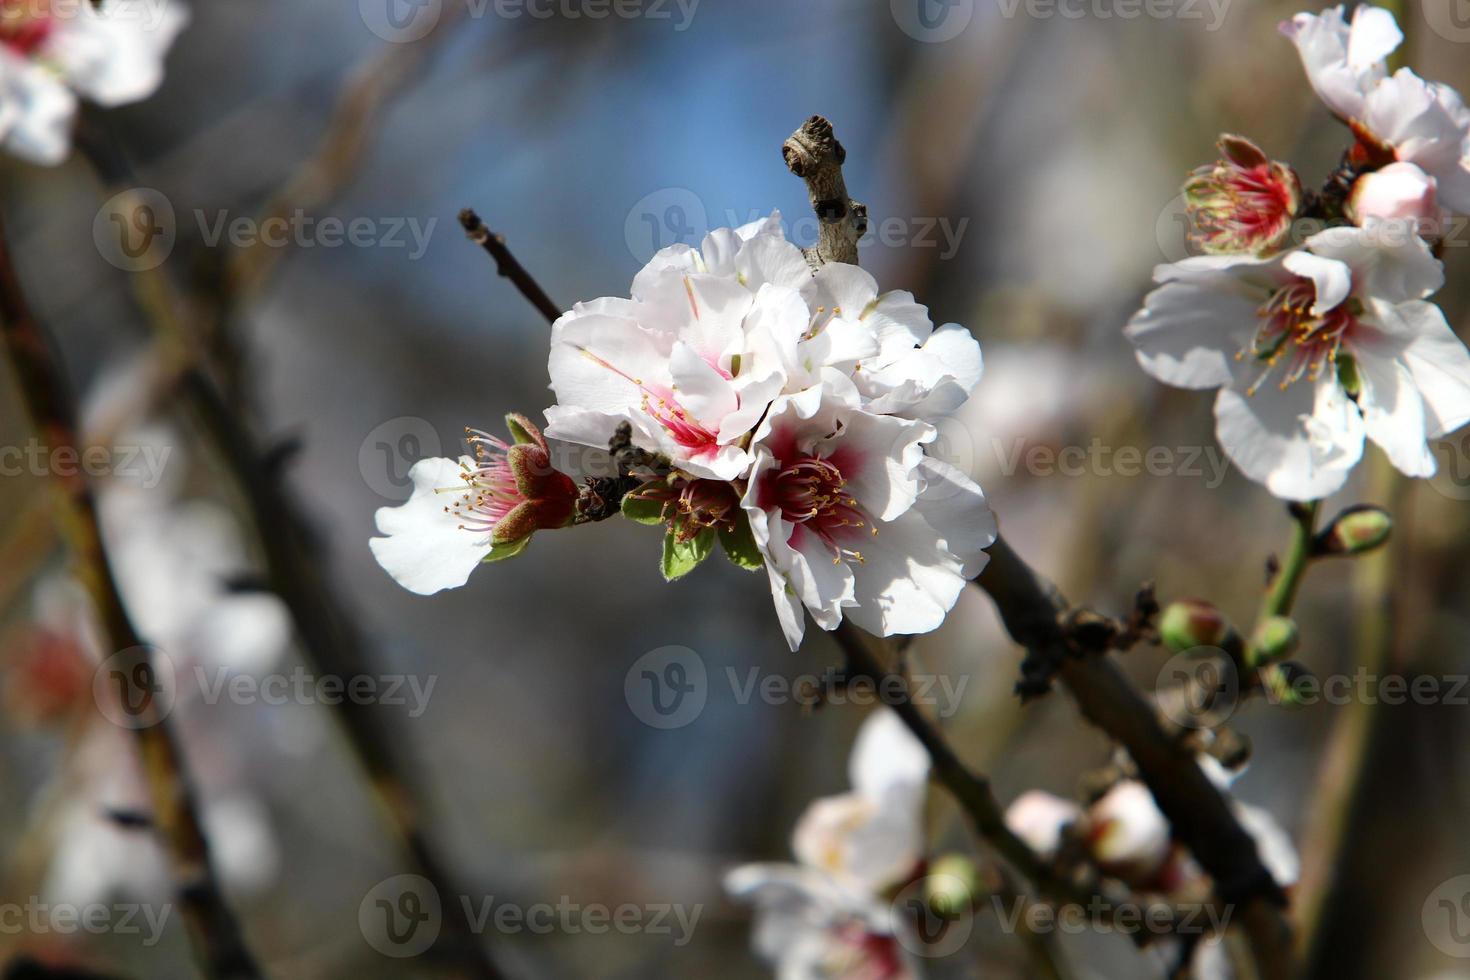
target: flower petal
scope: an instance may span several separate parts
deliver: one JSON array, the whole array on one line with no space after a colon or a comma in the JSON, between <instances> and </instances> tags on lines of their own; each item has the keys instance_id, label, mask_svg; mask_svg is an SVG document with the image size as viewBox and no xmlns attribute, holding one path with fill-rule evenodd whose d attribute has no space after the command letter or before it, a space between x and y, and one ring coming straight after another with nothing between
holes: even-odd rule
<instances>
[{"instance_id":1,"label":"flower petal","mask_svg":"<svg viewBox=\"0 0 1470 980\"><path fill-rule=\"evenodd\" d=\"M490 534L465 530L446 507L453 494L438 492L446 488L461 494L465 485L464 468L474 464L467 456L459 461L446 458L433 458L417 461L409 472L414 487L409 500L400 506L379 508L375 517L377 529L387 536L370 539L369 545L376 560L401 587L425 596L464 585L472 571L491 550Z\"/></svg>"}]
</instances>

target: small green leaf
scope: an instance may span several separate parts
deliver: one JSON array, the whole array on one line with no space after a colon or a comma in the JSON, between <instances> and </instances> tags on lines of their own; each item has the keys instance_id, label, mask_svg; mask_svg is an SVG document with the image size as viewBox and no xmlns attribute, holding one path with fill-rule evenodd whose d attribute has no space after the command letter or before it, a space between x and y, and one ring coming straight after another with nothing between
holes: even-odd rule
<instances>
[{"instance_id":1,"label":"small green leaf","mask_svg":"<svg viewBox=\"0 0 1470 980\"><path fill-rule=\"evenodd\" d=\"M747 515L741 512L733 529L721 528L718 533L719 540L728 559L738 566L747 570L758 570L764 566L764 559L753 536Z\"/></svg>"},{"instance_id":2,"label":"small green leaf","mask_svg":"<svg viewBox=\"0 0 1470 980\"><path fill-rule=\"evenodd\" d=\"M515 444L543 444L540 430L526 417L517 413L506 414L505 420L507 428Z\"/></svg>"},{"instance_id":3,"label":"small green leaf","mask_svg":"<svg viewBox=\"0 0 1470 980\"><path fill-rule=\"evenodd\" d=\"M659 525L664 523L663 510L663 502L641 498L629 494L622 497L621 510L624 517L641 524L650 525Z\"/></svg>"},{"instance_id":4,"label":"small green leaf","mask_svg":"<svg viewBox=\"0 0 1470 980\"><path fill-rule=\"evenodd\" d=\"M716 536L713 529L706 528L693 538L680 543L672 530L667 533L664 540L662 560L662 570L666 581L673 581L688 574L712 553Z\"/></svg>"},{"instance_id":5,"label":"small green leaf","mask_svg":"<svg viewBox=\"0 0 1470 980\"><path fill-rule=\"evenodd\" d=\"M514 541L493 544L491 550L482 561L486 563L495 562L515 557L527 548L532 536L528 534Z\"/></svg>"}]
</instances>

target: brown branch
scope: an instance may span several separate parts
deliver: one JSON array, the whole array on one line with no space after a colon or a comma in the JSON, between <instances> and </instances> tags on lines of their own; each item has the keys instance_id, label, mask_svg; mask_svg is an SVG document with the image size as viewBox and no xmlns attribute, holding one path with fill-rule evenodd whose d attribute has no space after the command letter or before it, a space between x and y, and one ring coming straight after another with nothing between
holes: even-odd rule
<instances>
[{"instance_id":1,"label":"brown branch","mask_svg":"<svg viewBox=\"0 0 1470 980\"><path fill-rule=\"evenodd\" d=\"M1285 896L1262 862L1253 839L1238 822L1222 794L1199 766L1193 749L1168 733L1153 707L1103 652L1078 651L1064 628L1072 609L1056 587L1025 564L1001 537L990 549L990 560L975 584L990 594L1012 639L1027 649L1029 657L1056 672L1086 718L1128 750L1163 814L1169 819L1174 831L1213 879L1218 896L1228 906L1240 908L1262 978L1278 978L1290 975L1291 931L1284 913Z\"/></svg>"},{"instance_id":2,"label":"brown branch","mask_svg":"<svg viewBox=\"0 0 1470 980\"><path fill-rule=\"evenodd\" d=\"M1222 795L1198 766L1193 751L1168 735L1152 707L1106 656L1077 656L1078 640L1102 654L1119 639L1117 624L1088 611L1073 609L1054 585L1030 569L998 536L978 585L990 593L1010 634L1029 652L1022 690L1059 674L1085 717L1129 750L1143 779L1178 835L1214 879L1217 893L1226 906L1240 905L1263 980L1283 979L1291 969L1290 930L1282 910L1285 897L1262 863L1252 838L1241 828ZM823 222L823 243L815 250L818 259L850 240L849 262L857 263L855 223L866 220L866 210L834 208L831 197L847 198L840 170L846 155L825 118L812 117L787 141L784 151L790 169L808 183L809 195ZM1004 826L994 827L999 811L984 781L965 771L919 713L911 704L901 716L933 755L940 778L965 807L977 830L1042 888L1047 882L1035 860L1018 853ZM846 217L847 229L827 227ZM1139 606L1153 599L1141 593Z\"/></svg>"},{"instance_id":3,"label":"brown branch","mask_svg":"<svg viewBox=\"0 0 1470 980\"><path fill-rule=\"evenodd\" d=\"M809 264L815 269L831 262L858 265L858 241L867 229L867 207L851 199L847 192L842 170L847 153L835 136L831 123L821 116L812 116L785 141L782 151L784 160L791 172L805 181L813 210L819 221L819 240L815 247L804 250Z\"/></svg>"},{"instance_id":4,"label":"brown branch","mask_svg":"<svg viewBox=\"0 0 1470 980\"><path fill-rule=\"evenodd\" d=\"M155 701L157 674L152 652L141 640L130 620L109 565L91 488L80 469L54 473L55 518L77 564L76 573L91 598L118 663L114 675L120 679L146 777L153 810L151 821L162 837L193 946L204 973L211 978L256 978L262 975L246 945L238 923L224 899L198 815L197 794L185 771L178 740L166 712ZM79 452L75 408L51 339L28 306L3 230L0 224L0 332L22 396L36 430L52 452Z\"/></svg>"},{"instance_id":5,"label":"brown branch","mask_svg":"<svg viewBox=\"0 0 1470 980\"><path fill-rule=\"evenodd\" d=\"M546 293L509 250L503 237L492 232L472 209L466 208L459 213L459 220L469 239L482 247L495 262L498 275L510 280L527 300L551 323L555 322L563 311Z\"/></svg>"}]
</instances>

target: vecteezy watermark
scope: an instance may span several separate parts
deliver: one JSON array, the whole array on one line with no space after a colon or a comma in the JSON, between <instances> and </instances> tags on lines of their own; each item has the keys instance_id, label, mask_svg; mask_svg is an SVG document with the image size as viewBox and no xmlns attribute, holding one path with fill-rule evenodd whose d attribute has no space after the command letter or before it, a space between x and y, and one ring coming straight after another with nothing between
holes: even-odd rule
<instances>
[{"instance_id":1,"label":"vecteezy watermark","mask_svg":"<svg viewBox=\"0 0 1470 980\"><path fill-rule=\"evenodd\" d=\"M959 710L970 676L913 672L904 677L889 675L875 683L867 680L849 681L836 671L790 676L766 673L754 666L742 670L728 665L715 676L728 690L730 699L740 707L757 703L772 706L793 704L806 707L823 705L892 706L906 701L932 709L941 718L949 718ZM712 693L710 674L701 656L685 646L665 646L637 658L624 675L624 695L629 708L641 722L658 729L679 729L692 723L702 714Z\"/></svg>"},{"instance_id":2,"label":"vecteezy watermark","mask_svg":"<svg viewBox=\"0 0 1470 980\"><path fill-rule=\"evenodd\" d=\"M1396 706L1470 706L1470 674L1378 674L1360 666L1352 672L1317 675L1290 669L1279 684L1262 684L1259 694L1267 704L1309 707L1321 704L1337 707L1353 704ZM1241 700L1242 686L1239 667L1225 651L1212 647L1201 647L1176 654L1165 663L1157 676L1156 689L1160 710L1175 723L1186 728L1212 728L1224 722L1234 713Z\"/></svg>"},{"instance_id":3,"label":"vecteezy watermark","mask_svg":"<svg viewBox=\"0 0 1470 980\"><path fill-rule=\"evenodd\" d=\"M563 894L553 902L516 903L500 900L492 895L459 895L456 906L470 932L478 936L486 933L546 935L607 934L667 936L677 948L689 944L703 911L703 906L672 903L621 904L583 903ZM359 905L358 921L362 935L375 950L393 958L408 958L422 954L432 946L443 926L444 904L435 886L422 876L406 874L386 879L370 889Z\"/></svg>"},{"instance_id":4,"label":"vecteezy watermark","mask_svg":"<svg viewBox=\"0 0 1470 980\"><path fill-rule=\"evenodd\" d=\"M490 16L511 20L526 18L535 20L600 21L609 19L671 22L674 32L684 32L691 26L701 0L463 0L467 15L474 20ZM359 13L368 30L384 40L396 43L409 43L423 39L439 24L444 12L445 0L359 0Z\"/></svg>"},{"instance_id":5,"label":"vecteezy watermark","mask_svg":"<svg viewBox=\"0 0 1470 980\"><path fill-rule=\"evenodd\" d=\"M1200 21L1207 32L1217 31L1223 24L1233 0L995 0L1004 19L1012 19L1019 15L1038 20L1054 19L1079 20L1086 18L1098 20L1136 20L1142 18L1154 20Z\"/></svg>"},{"instance_id":6,"label":"vecteezy watermark","mask_svg":"<svg viewBox=\"0 0 1470 980\"><path fill-rule=\"evenodd\" d=\"M1436 461L1436 472L1428 481L1432 489L1449 499L1461 501L1470 500L1470 429L1466 429L1441 439L1431 441L1429 445Z\"/></svg>"},{"instance_id":7,"label":"vecteezy watermark","mask_svg":"<svg viewBox=\"0 0 1470 980\"><path fill-rule=\"evenodd\" d=\"M902 31L910 37L925 43L941 43L959 36L969 25L975 13L975 0L890 0L890 12L895 22Z\"/></svg>"},{"instance_id":8,"label":"vecteezy watermark","mask_svg":"<svg viewBox=\"0 0 1470 980\"><path fill-rule=\"evenodd\" d=\"M7 23L23 23L39 21L53 23L84 19L97 19L99 15L96 0L7 0L0 8L0 29ZM169 15L169 6L172 0L112 0L106 6L106 20L110 23L138 24L142 31L151 32L160 29Z\"/></svg>"},{"instance_id":9,"label":"vecteezy watermark","mask_svg":"<svg viewBox=\"0 0 1470 980\"><path fill-rule=\"evenodd\" d=\"M1426 936L1435 948L1446 955L1458 958L1470 958L1470 873L1448 879L1437 886L1426 898L1421 910L1421 922Z\"/></svg>"},{"instance_id":10,"label":"vecteezy watermark","mask_svg":"<svg viewBox=\"0 0 1470 980\"><path fill-rule=\"evenodd\" d=\"M646 263L660 250L676 244L697 248L711 229L710 213L701 198L689 188L664 188L643 196L630 209L625 219L625 242L631 255L640 263ZM942 216L890 216L871 221L858 243L861 250L877 246L896 249L937 249L939 260L947 261L957 255L970 222L968 217L953 219ZM817 241L820 225L816 216L812 214L793 220L781 218L782 231L787 240L799 245L809 245ZM719 220L726 227L737 227L761 220L766 215L755 211L743 213L728 209Z\"/></svg>"},{"instance_id":11,"label":"vecteezy watermark","mask_svg":"<svg viewBox=\"0 0 1470 980\"><path fill-rule=\"evenodd\" d=\"M137 730L157 724L167 717L182 697L211 706L227 703L237 705L375 705L406 708L408 717L416 719L425 714L437 682L437 675L394 674L316 675L299 665L290 670L259 675L232 672L227 668L193 664L182 671L166 653L153 647L138 647L123 651L102 662L93 675L93 698L102 714L120 727Z\"/></svg>"},{"instance_id":12,"label":"vecteezy watermark","mask_svg":"<svg viewBox=\"0 0 1470 980\"><path fill-rule=\"evenodd\" d=\"M708 673L703 660L695 651L683 646L664 646L651 651L638 658L625 673L624 690L625 701L635 716L650 727L667 730L685 727L701 715L709 697Z\"/></svg>"},{"instance_id":13,"label":"vecteezy watermark","mask_svg":"<svg viewBox=\"0 0 1470 980\"><path fill-rule=\"evenodd\" d=\"M404 250L411 261L423 258L438 224L438 217L423 219L412 216L316 216L298 208L288 213L264 218L232 214L227 210L194 209L191 213L198 238L206 247L327 249L344 248ZM177 212L169 198L152 188L136 188L118 193L102 205L93 221L93 239L101 257L119 269L136 272L155 269L169 258L177 243L179 229Z\"/></svg>"},{"instance_id":14,"label":"vecteezy watermark","mask_svg":"<svg viewBox=\"0 0 1470 980\"><path fill-rule=\"evenodd\" d=\"M1026 439L1018 438L1007 442L992 436L990 442L1001 473L1008 477L1023 469L1029 475L1037 477L1080 477L1084 476L1134 478L1144 475L1159 477L1171 476L1203 480L1205 488L1213 490L1222 484L1229 469L1229 459L1216 446L1109 446L1095 436L1087 446L1073 445L1059 448L1045 445L1028 445Z\"/></svg>"},{"instance_id":15,"label":"vecteezy watermark","mask_svg":"<svg viewBox=\"0 0 1470 980\"><path fill-rule=\"evenodd\" d=\"M1456 43L1470 43L1470 0L1423 0L1417 6L1432 31L1443 39Z\"/></svg>"},{"instance_id":16,"label":"vecteezy watermark","mask_svg":"<svg viewBox=\"0 0 1470 980\"><path fill-rule=\"evenodd\" d=\"M0 477L45 476L68 478L84 475L91 477L108 476L136 482L144 489L154 489L160 482L174 447L166 445L101 446L95 445L79 448L72 446L50 447L33 437L23 446L0 446Z\"/></svg>"},{"instance_id":17,"label":"vecteezy watermark","mask_svg":"<svg viewBox=\"0 0 1470 980\"><path fill-rule=\"evenodd\" d=\"M0 935L73 935L81 933L99 935L142 936L142 946L151 948L159 942L173 910L172 904L151 905L144 903L49 903L31 895L25 903L0 902Z\"/></svg>"},{"instance_id":18,"label":"vecteezy watermark","mask_svg":"<svg viewBox=\"0 0 1470 980\"><path fill-rule=\"evenodd\" d=\"M968 903L947 911L937 910L928 895L934 886L965 886L957 878L952 881L940 881L954 877L945 875L928 875L908 884L893 898L892 907L897 923L896 936L902 948L915 955L928 958L943 958L965 947L974 927L974 909Z\"/></svg>"},{"instance_id":19,"label":"vecteezy watermark","mask_svg":"<svg viewBox=\"0 0 1470 980\"><path fill-rule=\"evenodd\" d=\"M1153 903L1115 902L1096 894L1085 903L1069 903L1059 906L1017 898L1008 899L994 894L990 900L1001 928L1008 933L1015 933L1024 921L1025 930L1033 934L1056 933L1076 935L1090 933L1115 933L1134 936L1147 934L1157 936L1175 935L1194 936L1219 934L1228 927L1234 906L1209 903Z\"/></svg>"},{"instance_id":20,"label":"vecteezy watermark","mask_svg":"<svg viewBox=\"0 0 1470 980\"><path fill-rule=\"evenodd\" d=\"M401 416L382 423L371 430L360 444L358 456L359 470L368 486L377 494L389 500L402 501L410 498L413 488L410 470L417 461L442 455L442 443L437 429L425 419L413 416Z\"/></svg>"}]
</instances>

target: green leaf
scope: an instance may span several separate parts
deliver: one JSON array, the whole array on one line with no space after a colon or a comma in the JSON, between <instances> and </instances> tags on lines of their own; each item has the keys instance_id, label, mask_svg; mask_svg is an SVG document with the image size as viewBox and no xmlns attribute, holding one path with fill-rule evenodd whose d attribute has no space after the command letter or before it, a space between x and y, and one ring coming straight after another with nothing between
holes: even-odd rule
<instances>
[{"instance_id":1,"label":"green leaf","mask_svg":"<svg viewBox=\"0 0 1470 980\"><path fill-rule=\"evenodd\" d=\"M663 502L640 498L629 494L622 497L621 510L624 517L641 524L650 525L659 525L664 523L663 510Z\"/></svg>"},{"instance_id":2,"label":"green leaf","mask_svg":"<svg viewBox=\"0 0 1470 980\"><path fill-rule=\"evenodd\" d=\"M712 553L716 536L713 529L706 528L693 538L680 543L672 530L667 533L664 540L662 560L662 571L666 581L673 581L688 574Z\"/></svg>"},{"instance_id":3,"label":"green leaf","mask_svg":"<svg viewBox=\"0 0 1470 980\"><path fill-rule=\"evenodd\" d=\"M499 561L517 556L527 548L532 536L528 534L515 541L493 544L491 550L482 561L488 563Z\"/></svg>"},{"instance_id":4,"label":"green leaf","mask_svg":"<svg viewBox=\"0 0 1470 980\"><path fill-rule=\"evenodd\" d=\"M733 529L721 528L717 534L726 556L732 563L747 570L758 570L764 567L764 559L753 536L747 515L741 512Z\"/></svg>"}]
</instances>

